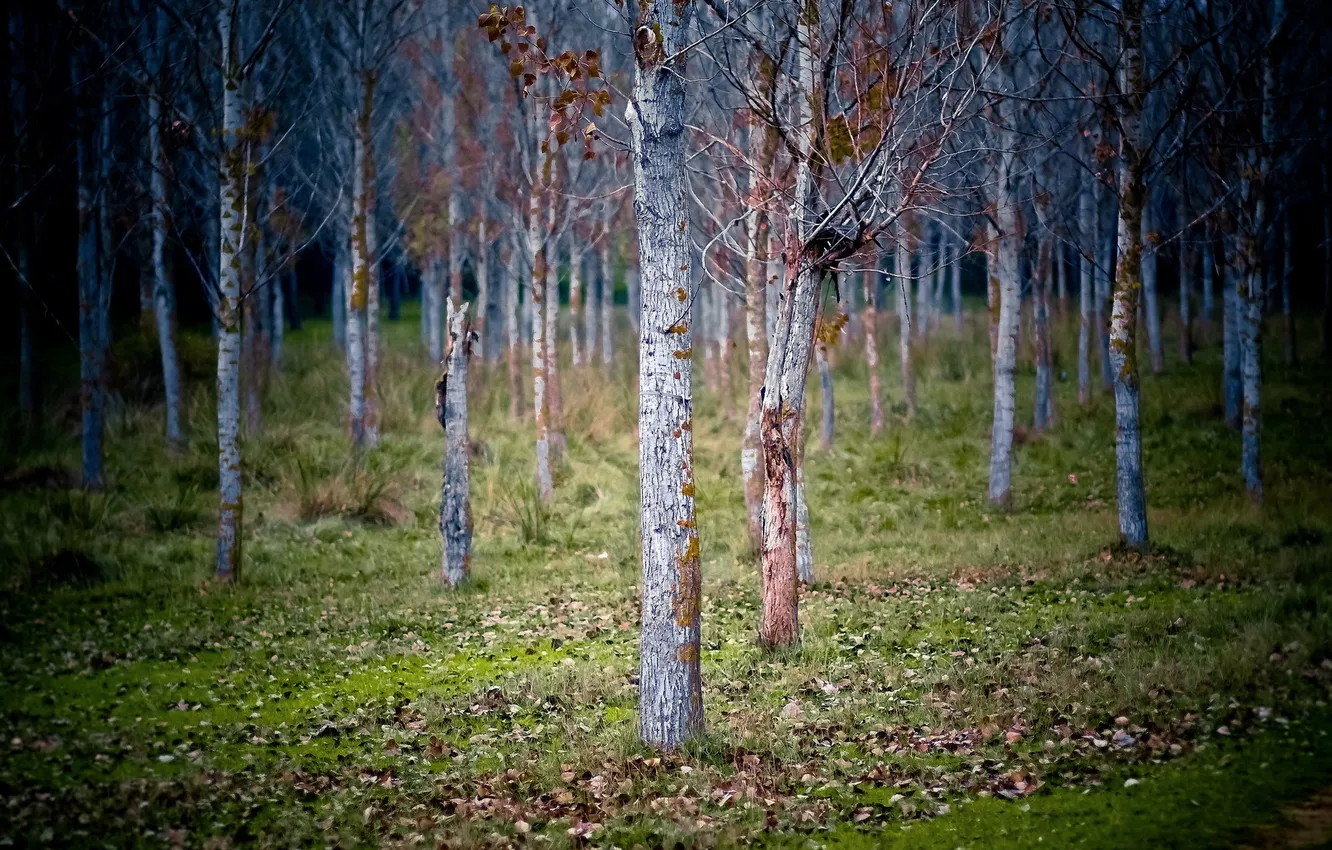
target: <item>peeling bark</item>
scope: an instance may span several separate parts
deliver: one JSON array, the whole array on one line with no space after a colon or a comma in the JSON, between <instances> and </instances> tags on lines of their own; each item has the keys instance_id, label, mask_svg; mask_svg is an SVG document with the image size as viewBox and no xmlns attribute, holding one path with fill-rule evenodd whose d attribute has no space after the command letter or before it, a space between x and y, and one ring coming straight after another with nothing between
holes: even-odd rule
<instances>
[{"instance_id":1,"label":"peeling bark","mask_svg":"<svg viewBox=\"0 0 1332 850\"><path fill-rule=\"evenodd\" d=\"M818 3L810 3L798 18L796 45L799 90L795 98L799 108L800 128L797 145L795 184L787 223L785 285L765 372L765 389L760 420L765 476L763 523L764 544L761 554L762 598L758 641L766 649L785 647L798 642L797 541L798 510L797 493L798 440L822 274L803 254L802 248L810 235L815 193L813 169L815 125L813 106L818 99L815 81L815 59L819 26Z\"/></svg>"}]
</instances>

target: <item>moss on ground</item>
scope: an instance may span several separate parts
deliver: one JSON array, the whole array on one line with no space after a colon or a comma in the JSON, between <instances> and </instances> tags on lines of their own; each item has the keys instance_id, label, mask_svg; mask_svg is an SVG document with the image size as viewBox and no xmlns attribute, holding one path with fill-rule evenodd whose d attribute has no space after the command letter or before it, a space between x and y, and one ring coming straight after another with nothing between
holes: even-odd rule
<instances>
[{"instance_id":1,"label":"moss on ground","mask_svg":"<svg viewBox=\"0 0 1332 850\"><path fill-rule=\"evenodd\" d=\"M153 400L122 406L109 423L106 494L69 490L77 458L74 432L64 425L15 436L0 448L0 837L17 845L264 846L676 845L1213 847L1240 844L1288 804L1329 783L1332 673L1332 406L1325 369L1266 364L1266 508L1247 506L1238 474L1238 439L1220 421L1217 351L1143 381L1144 450L1154 549L1146 557L1114 547L1113 418L1106 397L1080 409L1067 382L1057 383L1058 426L1018 446L1013 514L984 504L990 388L984 327L936 335L918 354L920 410L906 422L893 369L886 369L890 427L870 438L864 369L853 347L836 349L838 442L827 452L809 445L807 477L819 582L801 595L802 645L773 656L756 648L757 575L746 546L739 478L739 422L722 420L716 397L701 387L695 429L704 587L703 661L708 732L678 755L648 753L636 742L637 480L632 364L563 374L568 447L551 507L535 504L529 426L509 421L501 381L477 379L473 401L475 576L458 592L439 586L436 518L442 437L430 406L432 381L407 314L389 333L383 369L385 446L359 465L349 462L341 362L320 322L288 337L286 372L272 381L262 434L246 437L245 574L234 587L210 581L215 475L207 369L189 387L190 449L166 456ZM1030 410L1031 374L1019 374L1019 410ZM207 360L207 340L184 334L186 348Z\"/></svg>"}]
</instances>

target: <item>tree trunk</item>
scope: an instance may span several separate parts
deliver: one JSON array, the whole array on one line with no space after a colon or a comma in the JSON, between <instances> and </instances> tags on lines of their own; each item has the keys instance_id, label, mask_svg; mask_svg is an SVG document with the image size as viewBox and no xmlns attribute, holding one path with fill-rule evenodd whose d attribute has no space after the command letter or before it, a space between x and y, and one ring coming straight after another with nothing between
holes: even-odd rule
<instances>
[{"instance_id":1,"label":"tree trunk","mask_svg":"<svg viewBox=\"0 0 1332 850\"><path fill-rule=\"evenodd\" d=\"M1138 148L1139 122L1143 107L1142 14L1143 0L1124 0L1122 14L1122 41L1121 90L1126 92L1120 114L1118 261L1112 309L1110 357L1114 372L1116 431L1116 490L1121 543L1138 550L1148 545L1148 527L1144 488L1139 410L1139 371L1136 355L1137 300L1142 287L1143 211L1145 201L1144 168Z\"/></svg>"},{"instance_id":2,"label":"tree trunk","mask_svg":"<svg viewBox=\"0 0 1332 850\"><path fill-rule=\"evenodd\" d=\"M1144 250L1141 260L1143 306L1146 322L1152 373L1159 374L1164 371L1164 346L1162 338L1158 294L1158 235L1153 204L1145 197L1142 215L1142 242Z\"/></svg>"},{"instance_id":3,"label":"tree trunk","mask_svg":"<svg viewBox=\"0 0 1332 850\"><path fill-rule=\"evenodd\" d=\"M580 315L583 309L582 260L571 243L570 248L569 269L569 336L571 351L571 363L574 368L581 367L583 360L583 352L580 345L579 326Z\"/></svg>"},{"instance_id":4,"label":"tree trunk","mask_svg":"<svg viewBox=\"0 0 1332 850\"><path fill-rule=\"evenodd\" d=\"M731 372L731 343L730 330L731 306L728 302L728 291L719 288L716 301L716 323L719 390L721 401L721 415L727 423L735 418L735 403Z\"/></svg>"},{"instance_id":5,"label":"tree trunk","mask_svg":"<svg viewBox=\"0 0 1332 850\"><path fill-rule=\"evenodd\" d=\"M1263 316L1263 281L1261 251L1250 237L1250 245L1245 250L1247 268L1237 302L1238 347L1242 382L1241 469L1249 499L1256 504L1261 504L1263 495L1261 452L1261 430L1262 422L1260 402L1261 382L1261 336ZM1259 211L1255 216L1254 228L1258 230L1264 214Z\"/></svg>"},{"instance_id":6,"label":"tree trunk","mask_svg":"<svg viewBox=\"0 0 1332 850\"><path fill-rule=\"evenodd\" d=\"M553 482L550 463L550 436L546 390L545 299L547 274L542 232L541 203L543 190L540 178L534 175L530 201L527 239L531 273L530 305L531 351L533 378L533 406L536 431L536 478L538 498L544 504L553 500Z\"/></svg>"},{"instance_id":7,"label":"tree trunk","mask_svg":"<svg viewBox=\"0 0 1332 850\"><path fill-rule=\"evenodd\" d=\"M366 418L365 427L366 445L370 448L378 448L381 441L381 419L378 377L381 350L380 335L380 268L379 241L376 220L377 199L373 139L370 122L373 76L367 72L366 91L365 193L364 220L367 279L366 284L365 337L366 383Z\"/></svg>"},{"instance_id":8,"label":"tree trunk","mask_svg":"<svg viewBox=\"0 0 1332 850\"><path fill-rule=\"evenodd\" d=\"M1020 253L1022 241L1018 209L1012 185L1016 140L1005 137L999 157L995 218L998 237L995 253L998 282L998 315L994 364L994 393L988 497L991 503L1005 510L1012 508L1012 450L1016 397L1015 380L1021 292L1020 271Z\"/></svg>"},{"instance_id":9,"label":"tree trunk","mask_svg":"<svg viewBox=\"0 0 1332 850\"><path fill-rule=\"evenodd\" d=\"M109 305L107 282L103 274L109 264L106 255L111 250L104 233L103 201L98 201L98 187L110 176L104 154L111 144L107 137L109 119L96 120L96 113L84 88L92 61L86 54L91 48L79 44L71 53L71 78L76 87L74 97L78 111L76 141L78 240L77 264L78 294L78 328L80 365L82 484L86 490L102 490L105 485L103 466L103 416L106 346L102 331L105 326L105 307ZM105 94L100 105L104 110L111 102Z\"/></svg>"},{"instance_id":10,"label":"tree trunk","mask_svg":"<svg viewBox=\"0 0 1332 850\"><path fill-rule=\"evenodd\" d=\"M930 305L929 298L932 258L929 234L931 227L929 221L920 222L919 233L913 234L915 238L912 253L916 260L912 278L915 289L915 319L912 325L915 337L923 342L928 338Z\"/></svg>"},{"instance_id":11,"label":"tree trunk","mask_svg":"<svg viewBox=\"0 0 1332 850\"><path fill-rule=\"evenodd\" d=\"M240 287L239 254L243 250L246 165L244 152L239 51L235 39L233 14L240 15L240 3L219 8L218 23L223 53L222 127L219 142L219 197L218 300L215 311L218 324L217 369L217 402L219 461L219 525L215 576L223 582L238 577L241 560L242 505L241 486L239 357L240 353Z\"/></svg>"},{"instance_id":12,"label":"tree trunk","mask_svg":"<svg viewBox=\"0 0 1332 850\"><path fill-rule=\"evenodd\" d=\"M401 301L403 293L405 272L400 263L406 260L400 256L398 260L391 265L392 273L389 278L388 285L386 290L389 302L388 315L388 321L397 323L401 317Z\"/></svg>"},{"instance_id":13,"label":"tree trunk","mask_svg":"<svg viewBox=\"0 0 1332 850\"><path fill-rule=\"evenodd\" d=\"M1328 151L1324 143L1324 154L1321 171L1323 195L1323 272L1323 297L1322 322L1324 359L1332 363L1332 182L1329 178Z\"/></svg>"},{"instance_id":14,"label":"tree trunk","mask_svg":"<svg viewBox=\"0 0 1332 850\"><path fill-rule=\"evenodd\" d=\"M706 281L701 283L698 288L697 298L691 306L695 316L697 334L701 338L704 361L703 373L705 386L710 394L718 396L719 375L717 367L715 322L716 304L716 287L708 285Z\"/></svg>"},{"instance_id":15,"label":"tree trunk","mask_svg":"<svg viewBox=\"0 0 1332 850\"><path fill-rule=\"evenodd\" d=\"M352 216L350 222L351 285L347 292L346 327L347 361L350 386L349 414L353 453L359 455L368 445L366 426L366 385L367 375L366 318L369 283L369 262L367 228L368 196L366 160L368 153L369 111L363 107L353 128Z\"/></svg>"},{"instance_id":16,"label":"tree trunk","mask_svg":"<svg viewBox=\"0 0 1332 850\"><path fill-rule=\"evenodd\" d=\"M1240 286L1244 284L1236 270L1239 259L1232 248L1226 251L1227 260L1224 272L1223 309L1223 383L1224 415L1226 424L1237 431L1241 426L1242 383L1242 357L1240 341L1240 323L1242 319ZM1230 239L1228 245L1233 245L1234 240Z\"/></svg>"},{"instance_id":17,"label":"tree trunk","mask_svg":"<svg viewBox=\"0 0 1332 850\"><path fill-rule=\"evenodd\" d=\"M1056 252L1052 236L1046 235L1041 239L1034 283L1033 301L1035 354L1035 393L1033 427L1036 432L1044 431L1054 424L1053 372L1050 307L1050 278L1052 274L1052 255Z\"/></svg>"},{"instance_id":18,"label":"tree trunk","mask_svg":"<svg viewBox=\"0 0 1332 850\"><path fill-rule=\"evenodd\" d=\"M1090 178L1080 195L1079 213L1081 244L1079 279L1078 391L1079 403L1085 405L1090 401L1090 350L1092 343L1094 307L1094 285L1095 263L1099 241L1099 218L1096 207L1094 178Z\"/></svg>"},{"instance_id":19,"label":"tree trunk","mask_svg":"<svg viewBox=\"0 0 1332 850\"><path fill-rule=\"evenodd\" d=\"M881 393L877 339L877 288L876 271L866 270L862 277L864 307L862 317L863 324L865 359L869 376L870 406L870 421L871 435L876 436L881 433L884 423L884 416Z\"/></svg>"},{"instance_id":20,"label":"tree trunk","mask_svg":"<svg viewBox=\"0 0 1332 850\"><path fill-rule=\"evenodd\" d=\"M814 198L813 163L815 129L813 107L818 98L814 69L819 23L817 3L810 3L799 17L796 44L799 90L796 96L800 119L794 192L787 224L785 289L766 368L761 428L765 475L763 522L764 543L761 555L762 609L759 631L760 645L771 650L798 642L797 541L798 440L822 271L812 267L804 254L805 241L811 236Z\"/></svg>"},{"instance_id":21,"label":"tree trunk","mask_svg":"<svg viewBox=\"0 0 1332 850\"><path fill-rule=\"evenodd\" d=\"M1096 277L1095 308L1094 322L1098 330L1099 343L1098 347L1103 389L1112 389L1114 376L1110 358L1110 323L1107 319L1106 311L1111 301L1111 280L1115 279L1116 227L1103 228L1101 236L1100 253ZM1102 194L1110 194L1102 187ZM1117 211L1112 221L1117 221ZM1112 197L1112 204L1118 203Z\"/></svg>"},{"instance_id":22,"label":"tree trunk","mask_svg":"<svg viewBox=\"0 0 1332 850\"><path fill-rule=\"evenodd\" d=\"M441 314L444 284L444 264L438 259L431 259L423 272L421 293L422 309L422 319L427 357L431 364L439 365L443 360L444 335Z\"/></svg>"},{"instance_id":23,"label":"tree trunk","mask_svg":"<svg viewBox=\"0 0 1332 850\"><path fill-rule=\"evenodd\" d=\"M1252 231L1246 235L1246 283L1241 300L1243 315L1240 341L1243 378L1243 403L1241 468L1250 502L1261 505L1263 498L1263 483L1261 451L1262 412L1260 407L1263 309L1266 255L1259 246L1270 242L1273 235L1268 182L1273 174L1273 146L1276 140L1276 105L1279 97L1278 80L1280 58L1277 41L1282 37L1286 21L1286 0L1271 0L1270 36L1264 46L1262 61L1261 141L1257 161L1257 178L1250 194L1253 198ZM1293 344L1293 338L1288 336L1288 344ZM1289 242L1288 220L1286 234Z\"/></svg>"},{"instance_id":24,"label":"tree trunk","mask_svg":"<svg viewBox=\"0 0 1332 850\"><path fill-rule=\"evenodd\" d=\"M272 314L273 318L270 339L270 361L275 372L281 372L283 348L285 335L287 288L294 285L295 272L293 259L290 270L279 272L279 276L272 282Z\"/></svg>"},{"instance_id":25,"label":"tree trunk","mask_svg":"<svg viewBox=\"0 0 1332 850\"><path fill-rule=\"evenodd\" d=\"M1201 308L1201 320L1203 328L1207 333L1211 331L1214 313L1214 292L1215 272L1214 241L1213 234L1209 231L1204 236L1201 254L1202 303Z\"/></svg>"},{"instance_id":26,"label":"tree trunk","mask_svg":"<svg viewBox=\"0 0 1332 850\"><path fill-rule=\"evenodd\" d=\"M1192 307L1191 294L1194 256L1192 247L1187 243L1182 241L1179 251L1179 288L1180 334L1178 348L1181 361L1187 365L1191 363L1193 348L1192 325Z\"/></svg>"},{"instance_id":27,"label":"tree trunk","mask_svg":"<svg viewBox=\"0 0 1332 850\"><path fill-rule=\"evenodd\" d=\"M910 291L910 283L913 272L912 253L906 246L906 240L911 237L906 236L897 254L896 267L897 310L899 325L899 356L904 398L907 409L907 419L913 419L916 413L916 388L912 357Z\"/></svg>"},{"instance_id":28,"label":"tree trunk","mask_svg":"<svg viewBox=\"0 0 1332 850\"><path fill-rule=\"evenodd\" d=\"M826 452L831 449L834 441L835 424L834 391L831 370L826 342L820 341L816 347L816 360L820 379L821 409L820 448Z\"/></svg>"},{"instance_id":29,"label":"tree trunk","mask_svg":"<svg viewBox=\"0 0 1332 850\"><path fill-rule=\"evenodd\" d=\"M477 282L477 299L473 322L474 329L474 341L469 351L469 355L474 355L480 358L483 366L488 358L493 360L493 356L487 357L489 350L486 346L490 299L490 278L491 274L490 263L492 248L487 239L487 226L484 214L478 219Z\"/></svg>"},{"instance_id":30,"label":"tree trunk","mask_svg":"<svg viewBox=\"0 0 1332 850\"><path fill-rule=\"evenodd\" d=\"M964 309L962 296L961 269L962 252L956 240L949 240L949 272L951 284L951 295L955 330L960 334L964 331L965 325Z\"/></svg>"},{"instance_id":31,"label":"tree trunk","mask_svg":"<svg viewBox=\"0 0 1332 850\"><path fill-rule=\"evenodd\" d=\"M1068 300L1067 289L1067 280L1069 271L1067 250L1063 243L1056 243L1054 254L1054 268L1056 287L1056 294L1058 305L1058 315L1061 325L1067 317Z\"/></svg>"},{"instance_id":32,"label":"tree trunk","mask_svg":"<svg viewBox=\"0 0 1332 850\"><path fill-rule=\"evenodd\" d=\"M599 322L603 292L603 284L600 279L600 268L597 262L593 261L590 275L586 282L583 312L583 328L586 363L590 366L597 360L597 345ZM603 238L609 239L609 234Z\"/></svg>"},{"instance_id":33,"label":"tree trunk","mask_svg":"<svg viewBox=\"0 0 1332 850\"><path fill-rule=\"evenodd\" d=\"M29 274L29 242L34 232L26 210L15 216L11 224L15 246L18 295L19 344L18 405L25 429L36 423L36 386L34 372L32 310L34 295ZM8 30L10 50L10 74L11 142L14 158L12 164L14 198L21 198L24 193L26 170L25 158L27 141L20 133L20 127L28 126L26 55L27 46L24 34L24 9L16 4L8 13Z\"/></svg>"},{"instance_id":34,"label":"tree trunk","mask_svg":"<svg viewBox=\"0 0 1332 850\"><path fill-rule=\"evenodd\" d=\"M463 237L462 226L460 222L459 199L458 193L451 186L448 198L447 212L449 224L448 243L448 262L449 284L448 294L457 304L462 302L463 272ZM450 179L456 183L456 172Z\"/></svg>"},{"instance_id":35,"label":"tree trunk","mask_svg":"<svg viewBox=\"0 0 1332 850\"><path fill-rule=\"evenodd\" d=\"M806 495L804 469L806 439L802 422L796 422L794 429L796 442L795 447L795 483L794 494L796 518L795 523L796 567L797 577L802 584L811 585L815 580L809 512Z\"/></svg>"},{"instance_id":36,"label":"tree trunk","mask_svg":"<svg viewBox=\"0 0 1332 850\"><path fill-rule=\"evenodd\" d=\"M766 332L766 265L761 249L767 237L767 215L761 207L753 205L746 212L747 254L745 272L745 312L748 361L747 404L741 451L741 470L751 552L757 556L762 550L762 513L763 485L762 468L759 463L760 427L764 374L768 351L768 336Z\"/></svg>"},{"instance_id":37,"label":"tree trunk","mask_svg":"<svg viewBox=\"0 0 1332 850\"><path fill-rule=\"evenodd\" d=\"M1292 247L1292 230L1289 209L1285 209L1283 216L1283 249L1281 269L1280 288L1284 332L1283 341L1284 362L1289 365L1297 364L1297 349L1296 328L1292 308L1291 285L1293 274Z\"/></svg>"},{"instance_id":38,"label":"tree trunk","mask_svg":"<svg viewBox=\"0 0 1332 850\"><path fill-rule=\"evenodd\" d=\"M986 229L987 316L987 321L992 365L997 354L1001 281L1000 276L998 255L999 231L992 222L986 222Z\"/></svg>"},{"instance_id":39,"label":"tree trunk","mask_svg":"<svg viewBox=\"0 0 1332 850\"><path fill-rule=\"evenodd\" d=\"M350 225L352 219L350 194L344 194L339 200L335 216L337 220L332 229L336 241L333 268L331 310L334 340L337 347L346 353L347 312L346 308L351 286L352 269L351 246L352 236Z\"/></svg>"},{"instance_id":40,"label":"tree trunk","mask_svg":"<svg viewBox=\"0 0 1332 850\"><path fill-rule=\"evenodd\" d=\"M546 397L549 438L552 460L564 456L566 445L563 429L563 410L558 358L558 318L560 306L560 298L554 239L555 225L554 213L555 207L554 198L548 196L548 213L544 260L545 284L545 314Z\"/></svg>"},{"instance_id":41,"label":"tree trunk","mask_svg":"<svg viewBox=\"0 0 1332 850\"><path fill-rule=\"evenodd\" d=\"M642 306L639 363L640 404L639 422L642 555L639 735L647 745L676 750L704 727L700 662L701 552L695 515L691 377L692 340L686 303L692 262L685 160L684 48L689 38L692 0L644 0L635 41L636 77L625 116L631 130L634 171L634 207L642 282Z\"/></svg>"},{"instance_id":42,"label":"tree trunk","mask_svg":"<svg viewBox=\"0 0 1332 850\"><path fill-rule=\"evenodd\" d=\"M242 350L241 357L242 386L245 420L244 428L247 435L258 437L262 432L263 361L266 357L268 344L263 321L263 299L265 291L257 286L258 276L258 230L254 225L257 210L252 207L247 213L247 232L243 242L241 270Z\"/></svg>"},{"instance_id":43,"label":"tree trunk","mask_svg":"<svg viewBox=\"0 0 1332 850\"><path fill-rule=\"evenodd\" d=\"M510 417L516 421L522 418L523 410L523 394L521 372L521 336L518 319L518 279L509 268L504 268L502 281L504 305L504 323L506 350L506 366L509 380L510 402Z\"/></svg>"},{"instance_id":44,"label":"tree trunk","mask_svg":"<svg viewBox=\"0 0 1332 850\"><path fill-rule=\"evenodd\" d=\"M163 45L168 28L165 10L158 6L153 13L153 32L148 41L148 70L151 85L148 102L149 166L152 290L153 306L163 373L166 438L168 450L176 453L184 448L184 436L181 421L181 391L180 368L175 336L174 295L166 270L167 215L170 206L167 194L166 172L169 165L162 135L162 103L160 87L163 83Z\"/></svg>"},{"instance_id":45,"label":"tree trunk","mask_svg":"<svg viewBox=\"0 0 1332 850\"><path fill-rule=\"evenodd\" d=\"M609 372L613 364L614 348L613 323L614 293L610 247L608 245L600 251L602 284L601 289L600 337L602 356L602 364L605 371ZM626 269L627 293L631 322L638 331L640 301L641 295L639 291L639 272L634 269Z\"/></svg>"},{"instance_id":46,"label":"tree trunk","mask_svg":"<svg viewBox=\"0 0 1332 850\"><path fill-rule=\"evenodd\" d=\"M470 483L470 444L468 432L468 366L470 354L470 331L466 322L467 303L458 304L450 298L448 304L448 350L445 369L436 385L436 416L445 433L445 439L439 529L443 540L441 578L449 587L456 587L470 575L472 532L469 491Z\"/></svg>"}]
</instances>

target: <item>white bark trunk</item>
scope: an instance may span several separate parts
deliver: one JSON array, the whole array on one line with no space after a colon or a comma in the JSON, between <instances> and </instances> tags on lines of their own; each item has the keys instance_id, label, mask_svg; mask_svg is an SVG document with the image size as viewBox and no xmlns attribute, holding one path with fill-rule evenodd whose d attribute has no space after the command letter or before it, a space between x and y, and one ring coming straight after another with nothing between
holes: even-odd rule
<instances>
[{"instance_id":1,"label":"white bark trunk","mask_svg":"<svg viewBox=\"0 0 1332 850\"><path fill-rule=\"evenodd\" d=\"M583 351L580 345L579 326L581 315L584 308L583 299L583 263L575 248L570 245L569 312L569 333L572 367L579 368L583 362Z\"/></svg>"},{"instance_id":2,"label":"white bark trunk","mask_svg":"<svg viewBox=\"0 0 1332 850\"><path fill-rule=\"evenodd\" d=\"M1021 238L1018 208L1012 185L1016 139L1004 138L999 156L995 212L998 241L995 251L999 284L994 367L994 388L991 451L988 496L992 503L1005 509L1012 508L1012 449L1016 399L1015 381L1020 301L1020 260Z\"/></svg>"},{"instance_id":3,"label":"white bark trunk","mask_svg":"<svg viewBox=\"0 0 1332 850\"><path fill-rule=\"evenodd\" d=\"M1143 28L1143 0L1123 0L1121 39L1123 44L1120 88L1127 93L1120 110L1118 257L1112 310L1109 355L1113 371L1116 426L1116 495L1121 543L1132 548L1146 548L1149 539L1142 459L1139 390L1140 372L1137 360L1137 310L1143 272L1143 212L1145 204L1144 166L1137 144L1144 97L1142 48Z\"/></svg>"},{"instance_id":4,"label":"white bark trunk","mask_svg":"<svg viewBox=\"0 0 1332 850\"><path fill-rule=\"evenodd\" d=\"M469 353L485 361L494 359L486 345L489 320L490 290L491 267L490 263L492 248L488 241L488 227L483 213L478 222L477 261L477 299L473 322L475 338Z\"/></svg>"},{"instance_id":5,"label":"white bark trunk","mask_svg":"<svg viewBox=\"0 0 1332 850\"><path fill-rule=\"evenodd\" d=\"M466 321L467 303L458 304L451 299L448 303L448 321L449 343L445 369L436 385L436 416L445 433L445 441L439 526L442 539L442 555L441 578L449 587L456 587L470 575L472 531L469 491L470 483L470 442L468 434L468 404L467 391L471 333Z\"/></svg>"},{"instance_id":6,"label":"white bark trunk","mask_svg":"<svg viewBox=\"0 0 1332 850\"><path fill-rule=\"evenodd\" d=\"M639 412L642 555L639 734L645 744L675 750L704 726L700 665L701 553L695 516L691 376L692 341L688 313L691 257L685 162L683 49L689 38L690 0L646 0L640 11L640 25L635 34L636 77L626 116L631 131L634 172L634 206L642 281L642 309L639 348L640 408Z\"/></svg>"},{"instance_id":7,"label":"white bark trunk","mask_svg":"<svg viewBox=\"0 0 1332 850\"><path fill-rule=\"evenodd\" d=\"M181 421L181 398L179 361L175 341L174 298L171 283L166 273L167 214L169 207L166 179L166 171L169 165L162 136L162 104L160 87L164 82L162 74L164 45L168 28L165 10L158 6L152 14L153 27L148 46L148 70L151 85L148 102L148 126L149 138L151 257L153 306L163 372L166 439L169 451L178 451L184 447L184 436Z\"/></svg>"},{"instance_id":8,"label":"white bark trunk","mask_svg":"<svg viewBox=\"0 0 1332 850\"><path fill-rule=\"evenodd\" d=\"M239 59L233 29L233 12L239 14L242 3L221 6L217 15L223 53L222 127L219 142L219 205L218 292L217 405L219 456L219 523L216 566L217 579L224 581L237 577L241 561L242 502L241 485L239 360L240 356L240 253L244 247L245 156L241 134L243 129Z\"/></svg>"},{"instance_id":9,"label":"white bark trunk","mask_svg":"<svg viewBox=\"0 0 1332 850\"><path fill-rule=\"evenodd\" d=\"M352 203L350 226L351 281L346 293L346 350L350 389L349 406L349 421L353 450L357 454L367 447L366 422L366 339L365 322L369 282L369 259L367 251L366 228L365 166L366 146L359 124L353 128Z\"/></svg>"}]
</instances>

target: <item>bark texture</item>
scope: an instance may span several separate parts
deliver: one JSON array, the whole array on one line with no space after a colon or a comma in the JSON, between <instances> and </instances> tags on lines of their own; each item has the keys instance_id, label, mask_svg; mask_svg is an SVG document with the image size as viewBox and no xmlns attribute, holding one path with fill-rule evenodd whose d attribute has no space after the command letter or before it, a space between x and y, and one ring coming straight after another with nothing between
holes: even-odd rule
<instances>
[{"instance_id":1,"label":"bark texture","mask_svg":"<svg viewBox=\"0 0 1332 850\"><path fill-rule=\"evenodd\" d=\"M1136 356L1137 306L1142 285L1143 213L1145 198L1144 167L1138 145L1139 123L1143 107L1142 13L1144 0L1124 0L1121 31L1122 45L1121 90L1125 92L1120 114L1118 260L1111 321L1110 361L1113 367L1116 427L1116 490L1120 536L1124 545L1139 549L1148 546L1148 528L1143 475L1139 404L1139 369Z\"/></svg>"},{"instance_id":2,"label":"bark texture","mask_svg":"<svg viewBox=\"0 0 1332 850\"><path fill-rule=\"evenodd\" d=\"M646 744L666 749L676 749L704 727L700 660L701 553L695 513L691 371L692 340L688 307L691 261L685 147L684 51L692 12L691 0L647 0L640 9L640 23L634 37L636 76L625 118L631 130L634 180L634 212L638 235L642 301L639 348L640 485L642 550L639 735Z\"/></svg>"},{"instance_id":3,"label":"bark texture","mask_svg":"<svg viewBox=\"0 0 1332 850\"><path fill-rule=\"evenodd\" d=\"M456 587L470 575L472 532L469 491L470 483L470 443L468 433L468 407L467 390L470 353L470 331L466 324L467 303L458 304L450 298L448 305L448 350L445 369L436 385L436 416L445 433L445 446L439 527L442 539L442 557L441 580L449 586Z\"/></svg>"},{"instance_id":4,"label":"bark texture","mask_svg":"<svg viewBox=\"0 0 1332 850\"><path fill-rule=\"evenodd\" d=\"M1020 282L1020 254L1022 238L1018 208L1012 183L1017 140L1007 137L1002 144L997 179L995 222L998 234L995 252L998 286L998 310L994 364L994 388L988 497L990 502L1006 510L1012 507L1012 453L1016 400L1015 381L1021 293Z\"/></svg>"},{"instance_id":5,"label":"bark texture","mask_svg":"<svg viewBox=\"0 0 1332 850\"><path fill-rule=\"evenodd\" d=\"M244 206L246 169L243 140L240 67L232 16L238 5L220 7L218 14L219 33L223 50L222 128L219 143L219 205L218 298L215 311L218 325L217 373L217 413L219 456L219 520L216 565L216 577L223 582L237 577L241 561L242 499L241 493L240 412L239 360L240 356L240 254L244 246Z\"/></svg>"},{"instance_id":6,"label":"bark texture","mask_svg":"<svg viewBox=\"0 0 1332 850\"><path fill-rule=\"evenodd\" d=\"M766 216L760 207L753 205L746 213L747 252L745 274L745 324L748 359L747 368L747 402L741 450L741 471L751 553L758 555L762 547L762 510L763 488L762 467L759 462L760 444L760 422L764 374L768 351L765 310L767 285L765 260L762 247L766 242Z\"/></svg>"},{"instance_id":7,"label":"bark texture","mask_svg":"<svg viewBox=\"0 0 1332 850\"><path fill-rule=\"evenodd\" d=\"M818 3L810 3L799 17L796 44L799 91L795 99L799 105L800 125L794 191L788 220L785 256L785 284L766 369L761 421L761 435L765 473L763 523L764 542L761 554L762 606L759 630L759 644L769 649L792 645L798 641L797 537L798 513L797 491L798 441L816 315L821 274L802 250L812 231L814 189L813 160L815 132L813 106L817 99L815 83L815 43L819 28Z\"/></svg>"}]
</instances>

